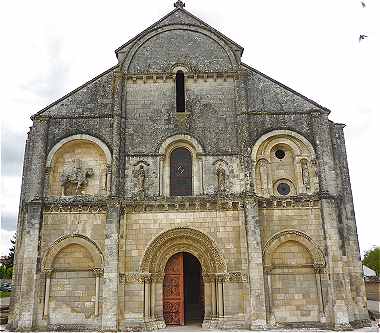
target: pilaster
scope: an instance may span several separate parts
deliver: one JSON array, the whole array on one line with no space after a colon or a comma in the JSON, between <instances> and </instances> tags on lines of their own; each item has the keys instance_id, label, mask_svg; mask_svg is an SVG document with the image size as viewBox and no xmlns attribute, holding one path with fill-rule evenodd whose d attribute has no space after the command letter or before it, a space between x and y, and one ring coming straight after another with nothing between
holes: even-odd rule
<instances>
[{"instance_id":1,"label":"pilaster","mask_svg":"<svg viewBox=\"0 0 380 333\"><path fill-rule=\"evenodd\" d=\"M120 204L118 200L113 200L108 203L107 212L107 216L105 230L104 261L103 296L102 323L102 329L105 331L117 331L118 327L118 301L119 273L118 266L119 258L118 254L119 246L119 226L121 211Z\"/></svg>"},{"instance_id":2,"label":"pilaster","mask_svg":"<svg viewBox=\"0 0 380 333\"><path fill-rule=\"evenodd\" d=\"M49 124L48 118L42 117L34 119L29 137L28 148L28 155L34 157L28 160L30 163L27 170L22 176L28 177L27 188L24 187L22 191L23 195L24 207L26 211L25 225L21 226L19 230L18 239L21 243L17 250L17 259L22 262L22 271L15 273L21 278L18 282L19 288L16 287L16 299L22 300L18 315L19 317L17 328L21 330L30 330L34 328L37 313L37 276L39 260L40 256L39 251L39 245L40 229L42 222L42 209L43 205L41 198L43 197L47 143L48 124ZM22 258L18 256L19 251L22 255Z\"/></svg>"},{"instance_id":3,"label":"pilaster","mask_svg":"<svg viewBox=\"0 0 380 333\"><path fill-rule=\"evenodd\" d=\"M21 280L20 299L22 299L17 330L30 330L34 329L37 304L36 305L37 285L37 267L39 255L39 237L40 225L42 221L42 202L38 200L30 202L27 206L27 211L26 224L23 231L23 242L22 240L23 251Z\"/></svg>"},{"instance_id":4,"label":"pilaster","mask_svg":"<svg viewBox=\"0 0 380 333\"><path fill-rule=\"evenodd\" d=\"M260 230L257 201L253 200L245 200L245 223L247 239L248 257L249 278L251 313L251 329L263 329L266 325L266 310L265 297L264 280L263 263Z\"/></svg>"}]
</instances>

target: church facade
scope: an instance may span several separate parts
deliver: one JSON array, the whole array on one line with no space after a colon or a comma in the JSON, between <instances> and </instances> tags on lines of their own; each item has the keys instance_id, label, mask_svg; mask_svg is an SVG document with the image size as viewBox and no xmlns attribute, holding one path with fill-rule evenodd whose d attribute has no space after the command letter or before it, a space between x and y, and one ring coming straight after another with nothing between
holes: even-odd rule
<instances>
[{"instance_id":1,"label":"church facade","mask_svg":"<svg viewBox=\"0 0 380 333\"><path fill-rule=\"evenodd\" d=\"M368 315L342 124L334 123L327 118L331 111L241 62L243 48L187 11L182 1L177 1L173 11L116 50L118 64L34 115L26 144L18 225L15 265L9 327L16 330L156 330L169 325L184 325L197 322L204 327L223 329L239 328L258 329L281 327L326 327L339 330L366 325Z\"/></svg>"}]
</instances>

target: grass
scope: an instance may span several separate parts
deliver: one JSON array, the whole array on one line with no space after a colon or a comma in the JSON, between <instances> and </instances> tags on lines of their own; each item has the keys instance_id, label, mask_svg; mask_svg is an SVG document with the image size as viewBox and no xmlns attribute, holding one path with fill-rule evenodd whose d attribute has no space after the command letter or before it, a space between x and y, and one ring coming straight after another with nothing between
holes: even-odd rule
<instances>
[{"instance_id":1,"label":"grass","mask_svg":"<svg viewBox=\"0 0 380 333\"><path fill-rule=\"evenodd\" d=\"M10 297L11 293L12 292L6 291L0 291L0 298Z\"/></svg>"}]
</instances>

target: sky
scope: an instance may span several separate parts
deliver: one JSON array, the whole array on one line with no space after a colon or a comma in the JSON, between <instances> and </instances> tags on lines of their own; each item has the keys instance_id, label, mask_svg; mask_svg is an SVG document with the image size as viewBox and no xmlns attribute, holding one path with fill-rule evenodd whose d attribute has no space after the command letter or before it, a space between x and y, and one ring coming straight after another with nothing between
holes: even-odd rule
<instances>
[{"instance_id":1,"label":"sky","mask_svg":"<svg viewBox=\"0 0 380 333\"><path fill-rule=\"evenodd\" d=\"M380 149L376 148L379 119L380 35L380 0L364 0L366 7L358 0L187 0L185 8L245 48L242 61L332 110L330 120L346 124L345 133L360 246L362 253L375 245L380 245L380 224L376 192L379 187L378 173ZM151 0L139 1L117 0L100 1L94 0L37 0L13 1L1 1L0 8L3 17L0 22L2 48L0 66L0 88L2 93L1 124L1 222L0 256L8 253L9 241L16 229L24 149L26 134L31 125L30 116L57 99L116 64L114 50L172 10L174 0ZM360 34L364 34L369 37L359 42Z\"/></svg>"}]
</instances>

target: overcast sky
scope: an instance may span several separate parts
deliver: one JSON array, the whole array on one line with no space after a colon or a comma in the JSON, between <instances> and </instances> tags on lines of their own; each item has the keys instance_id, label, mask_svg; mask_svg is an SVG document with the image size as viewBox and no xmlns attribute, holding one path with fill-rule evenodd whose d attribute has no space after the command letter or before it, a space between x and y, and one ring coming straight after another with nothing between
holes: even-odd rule
<instances>
[{"instance_id":1,"label":"overcast sky","mask_svg":"<svg viewBox=\"0 0 380 333\"><path fill-rule=\"evenodd\" d=\"M243 61L332 110L330 117L333 121L347 124L345 132L360 244L362 252L380 243L379 202L377 198L380 152L375 134L379 133L380 23L380 0L365 0L366 8L357 0L187 0L185 8L244 47ZM0 254L6 254L10 239L16 228L24 147L27 131L31 125L30 116L68 92L116 64L114 50L172 10L174 0L115 1L47 0L19 1L1 1L0 8L2 15L0 22L2 48L0 86L2 99L1 120L1 233ZM359 34L369 35L366 39L359 43Z\"/></svg>"}]
</instances>

